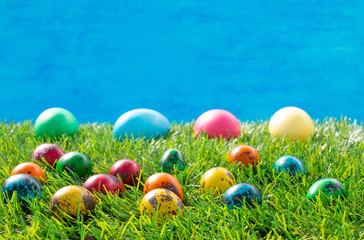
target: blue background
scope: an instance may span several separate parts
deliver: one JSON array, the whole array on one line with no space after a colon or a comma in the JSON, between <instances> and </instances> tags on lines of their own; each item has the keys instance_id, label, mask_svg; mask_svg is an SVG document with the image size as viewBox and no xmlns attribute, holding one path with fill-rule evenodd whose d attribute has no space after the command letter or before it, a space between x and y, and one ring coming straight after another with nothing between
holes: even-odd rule
<instances>
[{"instance_id":1,"label":"blue background","mask_svg":"<svg viewBox=\"0 0 364 240\"><path fill-rule=\"evenodd\" d=\"M364 117L363 99L364 77L364 1L345 0L315 1L283 0L279 1L253 0L249 1L183 0L179 1L145 0L68 1L62 0L2 0L0 6L0 120L13 121L35 120L42 111L51 107L62 107L72 111L80 122L114 122L122 113L137 108L149 108L159 111L172 121L191 121L207 110L221 108L231 112L243 121L261 119L266 120L279 109L286 106L300 106L314 118L337 117L343 115L363 121Z\"/></svg>"}]
</instances>

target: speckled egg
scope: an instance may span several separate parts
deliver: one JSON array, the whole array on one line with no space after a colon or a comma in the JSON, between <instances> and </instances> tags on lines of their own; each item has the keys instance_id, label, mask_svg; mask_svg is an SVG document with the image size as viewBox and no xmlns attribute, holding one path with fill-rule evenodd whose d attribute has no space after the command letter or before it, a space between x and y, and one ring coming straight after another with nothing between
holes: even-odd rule
<instances>
[{"instance_id":1,"label":"speckled egg","mask_svg":"<svg viewBox=\"0 0 364 240\"><path fill-rule=\"evenodd\" d=\"M42 186L40 182L35 178L29 175L25 174L17 174L10 177L3 183L1 191L3 196L7 195L10 199L16 191L17 195L17 200L26 205L27 201L32 201L36 198L41 198L42 196Z\"/></svg>"},{"instance_id":2,"label":"speckled egg","mask_svg":"<svg viewBox=\"0 0 364 240\"><path fill-rule=\"evenodd\" d=\"M136 109L127 112L120 116L116 122L113 129L113 133L115 138L119 140L122 140L126 138L126 136L137 138L143 138L147 139L156 138L161 136L168 132L170 128L170 123L165 116L158 112L150 109Z\"/></svg>"},{"instance_id":3,"label":"speckled egg","mask_svg":"<svg viewBox=\"0 0 364 240\"><path fill-rule=\"evenodd\" d=\"M38 137L48 137L52 138L57 137L61 137L62 135L66 135L71 136L77 133L79 128L78 123L75 117L72 113L65 109L61 108L50 108L41 113L37 119L34 126L35 130L35 135Z\"/></svg>"},{"instance_id":4,"label":"speckled egg","mask_svg":"<svg viewBox=\"0 0 364 240\"><path fill-rule=\"evenodd\" d=\"M318 198L320 196L323 202L324 202L328 201L331 197L334 201L335 200L339 198L343 198L347 197L347 191L344 185L339 181L335 179L331 178L325 178L319 180L312 185L309 189L307 195L307 199L313 201L317 200L317 196Z\"/></svg>"},{"instance_id":5,"label":"speckled egg","mask_svg":"<svg viewBox=\"0 0 364 240\"><path fill-rule=\"evenodd\" d=\"M293 156L288 155L286 156L280 157L275 163L273 167L273 169L278 173L282 173L280 172L285 171L288 173L293 176L297 174L301 174L304 175L306 171L303 163L297 158Z\"/></svg>"},{"instance_id":6,"label":"speckled egg","mask_svg":"<svg viewBox=\"0 0 364 240\"><path fill-rule=\"evenodd\" d=\"M259 159L259 154L257 150L255 148L248 145L240 145L232 150L229 155L229 161L231 165L233 162L242 164L249 168L249 165L254 165L258 163Z\"/></svg>"},{"instance_id":7,"label":"speckled egg","mask_svg":"<svg viewBox=\"0 0 364 240\"><path fill-rule=\"evenodd\" d=\"M173 217L179 214L179 213L183 215L184 206L182 202L178 196L172 192L166 189L154 189L146 194L143 198L140 205L140 215L145 215L143 214L150 215L156 213L158 217L162 217L166 216L169 217Z\"/></svg>"},{"instance_id":8,"label":"speckled egg","mask_svg":"<svg viewBox=\"0 0 364 240\"><path fill-rule=\"evenodd\" d=\"M215 167L205 172L201 179L200 183L201 187L202 193L205 193L210 192L213 197L216 197L221 195L226 192L227 189L236 184L234 176L226 169L221 167Z\"/></svg>"},{"instance_id":9,"label":"speckled egg","mask_svg":"<svg viewBox=\"0 0 364 240\"><path fill-rule=\"evenodd\" d=\"M84 188L79 186L67 186L58 190L53 196L50 203L50 207L52 214L61 217L62 215L61 211L71 217L76 218L78 211L78 205L79 207L80 215L87 216L90 210L92 210L96 207L97 201L95 197L91 192Z\"/></svg>"},{"instance_id":10,"label":"speckled egg","mask_svg":"<svg viewBox=\"0 0 364 240\"><path fill-rule=\"evenodd\" d=\"M44 172L42 168L38 165L34 163L30 162L26 162L18 165L12 170L11 175L12 176L18 174L27 174L37 179L40 183L44 184L46 181L46 177Z\"/></svg>"},{"instance_id":11,"label":"speckled egg","mask_svg":"<svg viewBox=\"0 0 364 240\"><path fill-rule=\"evenodd\" d=\"M173 176L167 173L157 173L150 176L145 183L143 192L146 194L152 190L161 188L162 189L166 189L174 193L175 194L183 201L183 196L184 198L182 187L177 179Z\"/></svg>"},{"instance_id":12,"label":"speckled egg","mask_svg":"<svg viewBox=\"0 0 364 240\"><path fill-rule=\"evenodd\" d=\"M56 170L60 175L63 171L70 172L77 174L80 177L85 177L91 175L92 170L92 166L89 158L84 154L76 152L71 152L63 155L58 161L56 165Z\"/></svg>"},{"instance_id":13,"label":"speckled egg","mask_svg":"<svg viewBox=\"0 0 364 240\"><path fill-rule=\"evenodd\" d=\"M168 149L163 155L161 159L159 167L159 171L170 173L174 173L176 171L174 170L182 171L185 169L186 163L184 157L181 152L177 149Z\"/></svg>"},{"instance_id":14,"label":"speckled egg","mask_svg":"<svg viewBox=\"0 0 364 240\"><path fill-rule=\"evenodd\" d=\"M33 162L34 161L37 160L41 162L47 163L51 166L54 167L56 162L66 153L60 147L54 144L47 143L39 145L35 150L34 150L31 158Z\"/></svg>"},{"instance_id":15,"label":"speckled egg","mask_svg":"<svg viewBox=\"0 0 364 240\"><path fill-rule=\"evenodd\" d=\"M112 175L106 174L97 174L90 177L84 182L83 187L93 193L101 193L107 196L107 192L118 195L122 195L123 191L125 190L122 182L116 177Z\"/></svg>"},{"instance_id":16,"label":"speckled egg","mask_svg":"<svg viewBox=\"0 0 364 240\"><path fill-rule=\"evenodd\" d=\"M138 163L130 159L122 159L113 164L113 165L110 170L109 174L117 177L122 179L124 185L128 185L133 187L138 185L138 180L142 182L142 177L140 173L141 172L141 168Z\"/></svg>"},{"instance_id":17,"label":"speckled egg","mask_svg":"<svg viewBox=\"0 0 364 240\"><path fill-rule=\"evenodd\" d=\"M229 188L224 194L222 198L222 202L227 205L230 209L234 209L239 208L244 205L244 203L249 206L253 207L256 205L261 205L262 203L262 196L260 192L257 188L250 184L246 183L239 183Z\"/></svg>"}]
</instances>

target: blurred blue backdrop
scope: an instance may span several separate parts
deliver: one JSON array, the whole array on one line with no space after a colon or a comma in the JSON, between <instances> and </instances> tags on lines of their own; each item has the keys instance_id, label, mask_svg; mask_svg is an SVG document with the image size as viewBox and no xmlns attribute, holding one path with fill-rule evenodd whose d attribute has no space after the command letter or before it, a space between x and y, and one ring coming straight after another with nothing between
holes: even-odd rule
<instances>
[{"instance_id":1,"label":"blurred blue backdrop","mask_svg":"<svg viewBox=\"0 0 364 240\"><path fill-rule=\"evenodd\" d=\"M122 113L137 108L149 108L159 111L172 121L191 121L207 110L218 108L230 111L241 120L269 119L274 112L285 106L296 106L302 108L314 118L337 117L343 115L363 121L364 117L363 99L364 79L364 1L347 0L313 1L282 0L278 1L255 0L249 1L183 0L179 1L147 0L70 1L60 0L2 0L0 4L0 120L13 121L35 120L42 111L51 107L62 107L72 111L80 122L114 122Z\"/></svg>"}]
</instances>

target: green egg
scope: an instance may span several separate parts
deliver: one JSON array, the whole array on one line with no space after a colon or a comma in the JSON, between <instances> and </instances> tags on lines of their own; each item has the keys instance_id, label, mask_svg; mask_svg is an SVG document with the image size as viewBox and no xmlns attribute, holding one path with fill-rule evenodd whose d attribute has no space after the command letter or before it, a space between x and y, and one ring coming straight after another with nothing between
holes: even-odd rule
<instances>
[{"instance_id":1,"label":"green egg","mask_svg":"<svg viewBox=\"0 0 364 240\"><path fill-rule=\"evenodd\" d=\"M48 137L52 138L59 137L63 135L67 135L71 136L77 133L79 129L78 123L75 117L72 113L65 109L61 108L50 108L41 113L37 119L35 123L35 135L38 137Z\"/></svg>"},{"instance_id":2,"label":"green egg","mask_svg":"<svg viewBox=\"0 0 364 240\"><path fill-rule=\"evenodd\" d=\"M170 173L170 174L174 172L174 168L175 169L179 171L183 171L185 169L186 165L185 159L184 158L181 152L177 149L169 149L169 150L165 152L161 159L159 167L159 171Z\"/></svg>"},{"instance_id":3,"label":"green egg","mask_svg":"<svg viewBox=\"0 0 364 240\"><path fill-rule=\"evenodd\" d=\"M347 197L347 191L345 187L342 183L335 179L331 178L325 178L319 180L312 185L308 191L307 195L307 199L312 200L310 201L315 201L319 195L321 197L322 201L326 202L327 201L331 198L334 200L340 198L338 197L343 198Z\"/></svg>"},{"instance_id":4,"label":"green egg","mask_svg":"<svg viewBox=\"0 0 364 240\"><path fill-rule=\"evenodd\" d=\"M72 152L64 154L59 160L58 160L56 165L56 169L59 174L63 173L63 171L76 173L79 177L85 177L91 175L92 170L92 166L89 158L84 154L76 152Z\"/></svg>"}]
</instances>

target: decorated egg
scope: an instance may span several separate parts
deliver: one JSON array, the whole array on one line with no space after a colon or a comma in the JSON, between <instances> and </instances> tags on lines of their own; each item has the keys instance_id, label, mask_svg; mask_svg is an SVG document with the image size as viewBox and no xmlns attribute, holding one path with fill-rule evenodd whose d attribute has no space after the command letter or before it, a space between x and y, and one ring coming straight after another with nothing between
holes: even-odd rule
<instances>
[{"instance_id":1,"label":"decorated egg","mask_svg":"<svg viewBox=\"0 0 364 240\"><path fill-rule=\"evenodd\" d=\"M222 202L227 205L229 209L234 209L242 207L244 203L249 206L261 205L262 203L262 196L260 192L257 188L250 184L246 183L239 183L229 188L224 194L222 198Z\"/></svg>"},{"instance_id":2,"label":"decorated egg","mask_svg":"<svg viewBox=\"0 0 364 240\"><path fill-rule=\"evenodd\" d=\"M183 201L183 192L182 187L177 179L173 176L167 173L157 173L150 176L145 183L143 192L146 194L152 190L161 188L162 189L166 189L174 193L175 194Z\"/></svg>"},{"instance_id":3,"label":"decorated egg","mask_svg":"<svg viewBox=\"0 0 364 240\"><path fill-rule=\"evenodd\" d=\"M122 182L116 177L112 175L106 174L97 174L90 177L84 182L83 187L90 191L90 192L95 193L95 192L100 193L107 195L107 191L113 194L121 195L124 191L124 187Z\"/></svg>"},{"instance_id":4,"label":"decorated egg","mask_svg":"<svg viewBox=\"0 0 364 240\"><path fill-rule=\"evenodd\" d=\"M79 128L78 123L75 117L72 113L65 109L61 108L50 108L41 113L37 119L35 123L35 135L38 137L51 137L49 138L59 137L63 135L67 135L71 136L77 133Z\"/></svg>"},{"instance_id":5,"label":"decorated egg","mask_svg":"<svg viewBox=\"0 0 364 240\"><path fill-rule=\"evenodd\" d=\"M170 128L170 122L160 113L156 111L148 109L136 109L125 113L119 117L114 126L113 133L116 139L122 140L128 135L129 137L133 136L135 138L142 138L149 139L158 137L165 134Z\"/></svg>"},{"instance_id":6,"label":"decorated egg","mask_svg":"<svg viewBox=\"0 0 364 240\"><path fill-rule=\"evenodd\" d=\"M285 171L291 175L295 175L299 173L303 175L304 175L306 171L303 163L297 158L296 157L287 155L287 156L280 157L275 163L273 167L273 169L278 173L282 173L280 172Z\"/></svg>"},{"instance_id":7,"label":"decorated egg","mask_svg":"<svg viewBox=\"0 0 364 240\"><path fill-rule=\"evenodd\" d=\"M241 133L241 128L240 124L238 120L234 115L227 111L219 109L213 109L215 110L210 110L206 112L199 116L195 123L193 128L196 136L203 132L207 134L208 138L217 138L221 137L227 139L240 137Z\"/></svg>"},{"instance_id":8,"label":"decorated egg","mask_svg":"<svg viewBox=\"0 0 364 240\"><path fill-rule=\"evenodd\" d=\"M184 157L181 152L177 149L169 149L169 150L165 152L161 159L159 167L159 171L161 171L169 173L173 173L175 171L173 170L183 171L185 168L186 163Z\"/></svg>"},{"instance_id":9,"label":"decorated egg","mask_svg":"<svg viewBox=\"0 0 364 240\"><path fill-rule=\"evenodd\" d=\"M142 177L140 173L141 172L141 168L138 163L130 159L123 159L118 161L111 167L110 174L111 175L118 177L122 179L124 185L128 185L133 187L138 185L138 179L140 182Z\"/></svg>"},{"instance_id":10,"label":"decorated egg","mask_svg":"<svg viewBox=\"0 0 364 240\"><path fill-rule=\"evenodd\" d=\"M200 183L201 187L202 193L205 193L210 192L213 197L216 197L221 195L227 191L231 186L235 185L235 179L233 175L226 169L221 167L215 167L205 172L201 179Z\"/></svg>"},{"instance_id":11,"label":"decorated egg","mask_svg":"<svg viewBox=\"0 0 364 240\"><path fill-rule=\"evenodd\" d=\"M335 200L339 198L343 198L347 197L347 191L345 187L342 183L335 179L331 178L325 178L317 181L309 188L307 195L307 199L313 201L317 200L317 196L318 198L320 196L323 202L327 202L331 197L334 201Z\"/></svg>"},{"instance_id":12,"label":"decorated egg","mask_svg":"<svg viewBox=\"0 0 364 240\"><path fill-rule=\"evenodd\" d=\"M259 155L258 151L254 148L248 145L240 145L232 150L229 155L229 160L231 165L234 162L242 164L249 168L249 165L254 165L258 163L259 159Z\"/></svg>"},{"instance_id":13,"label":"decorated egg","mask_svg":"<svg viewBox=\"0 0 364 240\"><path fill-rule=\"evenodd\" d=\"M60 175L63 171L76 173L79 177L83 177L91 175L92 170L92 166L90 161L88 157L84 154L76 152L71 152L63 155L58 161L56 165L56 170Z\"/></svg>"},{"instance_id":14,"label":"decorated egg","mask_svg":"<svg viewBox=\"0 0 364 240\"><path fill-rule=\"evenodd\" d=\"M60 217L62 216L62 213L66 214L71 217L76 218L79 210L80 215L87 216L90 210L92 210L96 207L97 201L95 197L91 192L84 188L79 186L67 186L60 189L55 193L51 199L50 205L50 209L53 214Z\"/></svg>"},{"instance_id":15,"label":"decorated egg","mask_svg":"<svg viewBox=\"0 0 364 240\"><path fill-rule=\"evenodd\" d=\"M2 195L6 196L7 195L10 200L15 192L16 192L17 200L22 203L26 205L27 201L32 201L36 198L41 198L42 196L42 186L40 182L35 178L27 174L17 174L10 177L3 183L2 188Z\"/></svg>"},{"instance_id":16,"label":"decorated egg","mask_svg":"<svg viewBox=\"0 0 364 240\"><path fill-rule=\"evenodd\" d=\"M18 174L27 174L37 179L40 183L44 184L46 181L46 177L42 168L38 165L34 163L30 162L26 162L18 165L12 170L11 175L12 176Z\"/></svg>"},{"instance_id":17,"label":"decorated egg","mask_svg":"<svg viewBox=\"0 0 364 240\"><path fill-rule=\"evenodd\" d=\"M303 110L299 108L295 107L285 107L276 112L271 118L269 124L269 130L270 134L274 137L279 137L288 136L291 140L300 139L305 140L309 137L313 135L314 131L314 124L310 116Z\"/></svg>"},{"instance_id":18,"label":"decorated egg","mask_svg":"<svg viewBox=\"0 0 364 240\"><path fill-rule=\"evenodd\" d=\"M178 196L172 192L166 189L154 189L146 194L143 198L140 205L140 214L142 215L147 214L145 215L157 214L158 217L162 217L166 216L169 217L173 217L179 214L183 214L183 210L184 206L182 202Z\"/></svg>"},{"instance_id":19,"label":"decorated egg","mask_svg":"<svg viewBox=\"0 0 364 240\"><path fill-rule=\"evenodd\" d=\"M64 155L66 153L58 146L54 144L46 143L40 145L34 150L31 158L33 162L34 161L37 160L41 162L47 163L54 168L56 161L58 161L60 157Z\"/></svg>"}]
</instances>

